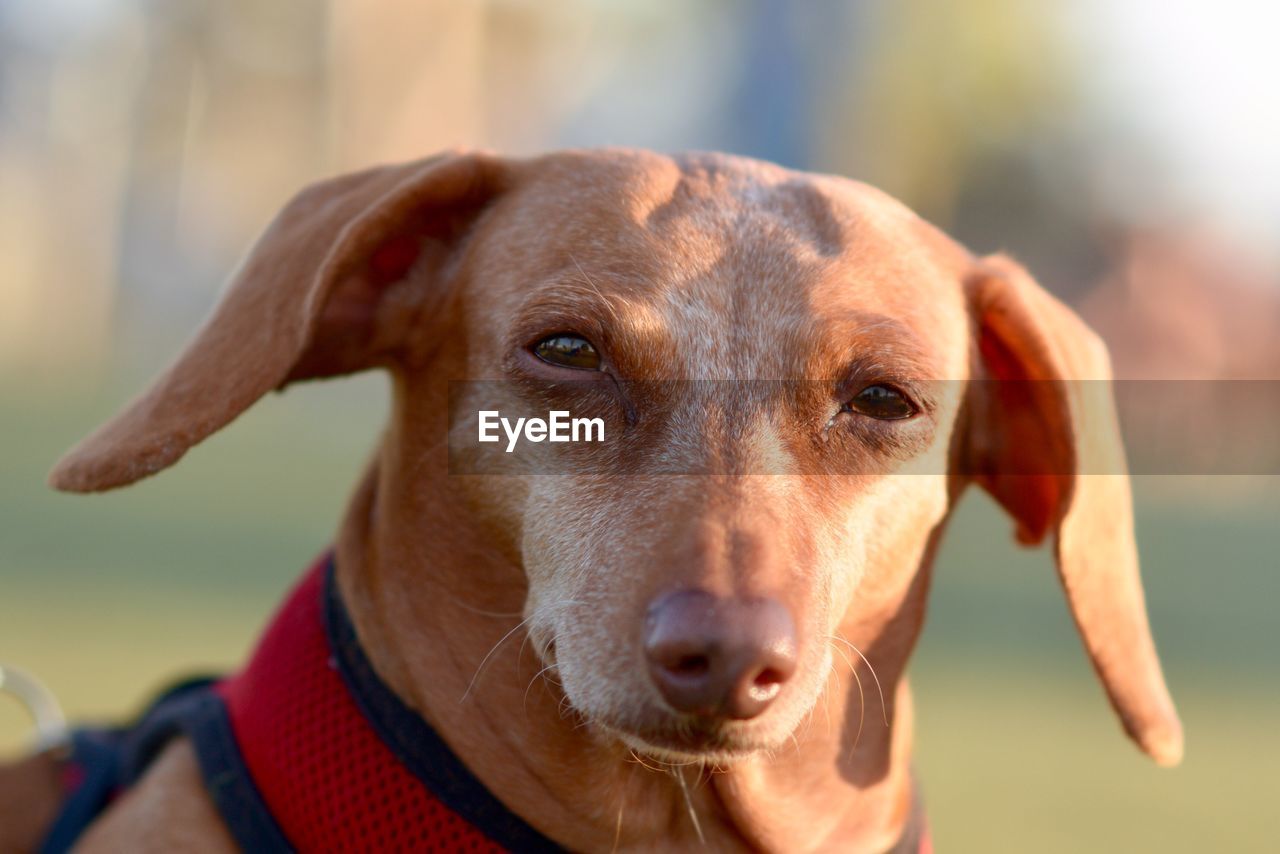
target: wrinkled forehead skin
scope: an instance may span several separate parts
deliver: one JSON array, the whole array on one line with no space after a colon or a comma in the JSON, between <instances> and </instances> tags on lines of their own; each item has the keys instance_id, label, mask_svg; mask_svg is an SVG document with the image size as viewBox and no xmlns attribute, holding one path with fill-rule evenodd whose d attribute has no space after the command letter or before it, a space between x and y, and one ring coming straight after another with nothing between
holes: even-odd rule
<instances>
[{"instance_id":1,"label":"wrinkled forehead skin","mask_svg":"<svg viewBox=\"0 0 1280 854\"><path fill-rule=\"evenodd\" d=\"M475 234L473 281L464 293L470 334L491 340L495 332L506 337L486 350L493 358L520 342L522 319L562 317L617 351L620 372L632 379L832 379L846 360L879 349L894 350L926 379L966 377L969 340L961 281L972 260L965 250L896 201L873 188L838 177L795 172L745 158L701 153L673 156L623 150L560 153L517 163L515 189L499 201ZM479 353L471 368L496 379L501 367ZM494 330L494 317L505 318L511 328Z\"/></svg>"}]
</instances>

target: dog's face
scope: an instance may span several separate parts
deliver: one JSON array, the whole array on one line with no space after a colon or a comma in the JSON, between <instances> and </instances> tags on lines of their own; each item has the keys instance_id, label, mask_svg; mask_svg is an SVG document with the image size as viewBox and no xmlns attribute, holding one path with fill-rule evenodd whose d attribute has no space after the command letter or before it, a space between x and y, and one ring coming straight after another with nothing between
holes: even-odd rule
<instances>
[{"instance_id":1,"label":"dog's face","mask_svg":"<svg viewBox=\"0 0 1280 854\"><path fill-rule=\"evenodd\" d=\"M466 332L426 370L466 364L451 376L495 378L498 382L456 386L451 404L454 448L476 447L476 412L534 415L557 409L605 420L602 446L540 444L485 456L485 476L458 478L472 505L503 508L495 527L506 533L530 583L525 613L535 646L555 669L569 700L588 720L649 751L718 757L780 745L814 706L827 681L845 617L887 621L919 565L929 535L946 513L948 459L963 383L968 374L971 338L963 289L966 255L898 204L866 187L721 157L639 157L561 158L497 205L478 228L459 304ZM788 673L763 674L770 701L735 717L709 697L696 714L665 697L646 650L659 602L679 591L703 591L715 601L768 600L791 624L780 639L769 618L740 630L765 634L741 644L790 643ZM708 627L707 646L732 643Z\"/></svg>"},{"instance_id":2,"label":"dog's face","mask_svg":"<svg viewBox=\"0 0 1280 854\"><path fill-rule=\"evenodd\" d=\"M200 338L140 402L81 446L53 475L58 486L84 490L120 485L163 467L273 386L383 364L396 375L396 423L390 440L435 460L445 443L478 473L450 476L439 465L420 488L443 493L527 579L525 616L536 650L557 672L569 703L596 728L650 753L720 762L783 744L820 699L838 646L852 636L886 646L881 664L896 681L920 625L920 569L960 484L978 481L1016 517L1024 541L1057 535L1060 566L1087 646L1130 733L1162 762L1176 760L1181 738L1148 637L1131 537L1127 485L1109 400L1068 384L1107 376L1105 354L1090 333L1014 266L1000 260L980 262L894 201L863 185L716 155L678 157L613 151L569 153L520 162L461 155L336 179L300 195L265 235ZM603 420L606 441L596 445L538 443L511 454L482 454L475 437L481 409L524 417L556 410Z\"/></svg>"}]
</instances>

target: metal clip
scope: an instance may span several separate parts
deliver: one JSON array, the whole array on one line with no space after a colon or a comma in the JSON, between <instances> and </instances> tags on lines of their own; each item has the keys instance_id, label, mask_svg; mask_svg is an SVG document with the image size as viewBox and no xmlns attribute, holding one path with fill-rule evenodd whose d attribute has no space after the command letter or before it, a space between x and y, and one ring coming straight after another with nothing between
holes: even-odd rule
<instances>
[{"instance_id":1,"label":"metal clip","mask_svg":"<svg viewBox=\"0 0 1280 854\"><path fill-rule=\"evenodd\" d=\"M41 683L29 674L11 666L0 664L0 691L11 695L26 709L33 719L36 727L36 750L40 751L64 745L68 736L65 717L54 695Z\"/></svg>"}]
</instances>

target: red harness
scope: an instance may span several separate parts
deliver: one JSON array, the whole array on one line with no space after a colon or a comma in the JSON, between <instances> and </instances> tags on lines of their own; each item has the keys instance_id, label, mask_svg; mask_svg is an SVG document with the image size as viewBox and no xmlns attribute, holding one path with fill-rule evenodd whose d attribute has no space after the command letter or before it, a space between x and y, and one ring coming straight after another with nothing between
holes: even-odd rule
<instances>
[{"instance_id":1,"label":"red harness","mask_svg":"<svg viewBox=\"0 0 1280 854\"><path fill-rule=\"evenodd\" d=\"M247 769L277 824L293 846L302 850L434 850L499 852L504 850L442 801L417 778L374 730L339 673L325 629L323 614L326 560L308 572L275 616L246 669L218 685L216 691L224 700L234 735Z\"/></svg>"},{"instance_id":2,"label":"red harness","mask_svg":"<svg viewBox=\"0 0 1280 854\"><path fill-rule=\"evenodd\" d=\"M422 718L399 699L371 668L336 592L331 561L327 556L306 573L277 612L246 666L239 674L217 682L193 681L176 687L159 700L137 725L121 730L76 732L72 766L92 771L91 782L71 793L42 851L65 851L119 791L135 784L169 738L184 733L195 747L206 788L237 844L246 851L398 850L459 852L553 852L563 850L502 805L469 771ZM917 798L906 833L893 852L932 852Z\"/></svg>"}]
</instances>

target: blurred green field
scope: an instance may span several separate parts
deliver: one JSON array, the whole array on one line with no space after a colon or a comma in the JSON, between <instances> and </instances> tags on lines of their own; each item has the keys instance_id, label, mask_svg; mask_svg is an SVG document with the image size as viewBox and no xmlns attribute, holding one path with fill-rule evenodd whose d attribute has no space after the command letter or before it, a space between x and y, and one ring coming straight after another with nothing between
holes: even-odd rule
<instances>
[{"instance_id":1,"label":"blurred green field","mask_svg":"<svg viewBox=\"0 0 1280 854\"><path fill-rule=\"evenodd\" d=\"M1080 649L1045 552L1020 551L1010 543L1009 526L977 492L966 499L939 560L929 624L912 669L918 709L917 756L936 842L941 852L1275 851L1269 823L1280 772L1280 687L1277 548L1280 543L1280 481L1150 477L1137 483L1139 531L1150 607L1166 670L1187 731L1187 761L1174 772L1155 768L1124 740ZM108 718L129 713L157 687L181 673L230 668L245 652L270 608L310 558L325 546L385 414L385 387L379 377L296 388L262 403L167 474L120 493L91 497L57 496L42 485L51 461L126 397L122 380L94 389L56 389L0 383L0 659L41 675L78 719ZM28 733L17 706L0 699L0 754L14 752Z\"/></svg>"}]
</instances>

